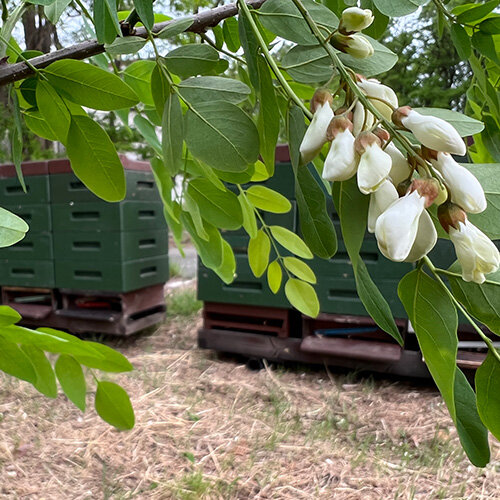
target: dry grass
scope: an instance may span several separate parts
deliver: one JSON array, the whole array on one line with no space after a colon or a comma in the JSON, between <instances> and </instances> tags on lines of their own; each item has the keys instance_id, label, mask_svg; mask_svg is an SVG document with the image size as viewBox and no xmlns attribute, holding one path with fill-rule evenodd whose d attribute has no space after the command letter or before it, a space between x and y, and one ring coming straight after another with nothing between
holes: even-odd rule
<instances>
[{"instance_id":1,"label":"dry grass","mask_svg":"<svg viewBox=\"0 0 500 500\"><path fill-rule=\"evenodd\" d=\"M130 392L138 420L133 432L118 433L98 419L90 408L83 416L61 396L53 402L45 399L25 384L3 377L0 381L0 498L55 499L125 498L157 499L451 499L499 499L500 484L500 446L494 442L492 464L482 470L470 466L462 452L450 420L437 392L430 386L384 379L361 378L348 374L330 374L324 370L268 368L254 373L235 359L220 360L213 353L196 350L195 339L200 320L198 315L172 318L153 335L118 345L137 368L132 374L116 377Z\"/></svg>"}]
</instances>

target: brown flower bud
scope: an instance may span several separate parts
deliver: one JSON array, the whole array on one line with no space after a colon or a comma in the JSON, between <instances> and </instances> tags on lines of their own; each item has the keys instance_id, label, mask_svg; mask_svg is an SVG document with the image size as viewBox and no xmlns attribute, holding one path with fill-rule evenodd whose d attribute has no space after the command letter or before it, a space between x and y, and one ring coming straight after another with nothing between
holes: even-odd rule
<instances>
[{"instance_id":1,"label":"brown flower bud","mask_svg":"<svg viewBox=\"0 0 500 500\"><path fill-rule=\"evenodd\" d=\"M328 141L332 141L338 134L348 129L352 132L353 126L352 122L346 117L339 116L333 118L330 122L326 134Z\"/></svg>"},{"instance_id":2,"label":"brown flower bud","mask_svg":"<svg viewBox=\"0 0 500 500\"><path fill-rule=\"evenodd\" d=\"M382 144L386 143L390 138L390 136L389 132L384 129L378 127L372 132L381 140Z\"/></svg>"},{"instance_id":3,"label":"brown flower bud","mask_svg":"<svg viewBox=\"0 0 500 500\"><path fill-rule=\"evenodd\" d=\"M458 230L459 228L459 222L465 223L467 219L466 212L457 205L451 202L446 202L438 207L437 215L440 223L444 230L449 234L450 226Z\"/></svg>"},{"instance_id":4,"label":"brown flower bud","mask_svg":"<svg viewBox=\"0 0 500 500\"><path fill-rule=\"evenodd\" d=\"M363 154L368 146L374 143L376 143L381 147L382 144L380 139L372 132L365 131L360 133L356 138L355 145L355 151L359 154Z\"/></svg>"},{"instance_id":5,"label":"brown flower bud","mask_svg":"<svg viewBox=\"0 0 500 500\"><path fill-rule=\"evenodd\" d=\"M328 89L322 88L318 88L315 92L312 99L311 98L310 109L314 114L318 108L327 102L332 104L333 98L331 93Z\"/></svg>"},{"instance_id":6,"label":"brown flower bud","mask_svg":"<svg viewBox=\"0 0 500 500\"><path fill-rule=\"evenodd\" d=\"M410 189L411 192L416 191L422 196L426 199L425 208L431 206L434 201L440 193L440 188L439 183L436 179L432 178L425 179L417 179L413 180Z\"/></svg>"},{"instance_id":7,"label":"brown flower bud","mask_svg":"<svg viewBox=\"0 0 500 500\"><path fill-rule=\"evenodd\" d=\"M392 114L392 120L394 124L401 128L406 129L402 123L401 120L408 115L412 108L409 106L402 106L395 110Z\"/></svg>"}]
</instances>

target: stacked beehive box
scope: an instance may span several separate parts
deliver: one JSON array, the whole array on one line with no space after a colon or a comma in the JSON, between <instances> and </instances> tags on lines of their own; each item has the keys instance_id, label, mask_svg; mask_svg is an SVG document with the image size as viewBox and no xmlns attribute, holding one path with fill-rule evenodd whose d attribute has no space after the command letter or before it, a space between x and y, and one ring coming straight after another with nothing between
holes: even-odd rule
<instances>
[{"instance_id":1,"label":"stacked beehive box","mask_svg":"<svg viewBox=\"0 0 500 500\"><path fill-rule=\"evenodd\" d=\"M3 302L17 308L25 317L25 321L44 318L43 324L78 331L95 328L113 333L130 333L159 317L165 311L162 286L168 278L168 234L163 214L163 207L148 163L132 161L122 156L127 186L126 199L119 203L107 203L94 196L71 171L69 161L65 159L42 162L28 162L22 165L28 193L23 192L12 166L0 166L0 204L25 219L31 227L26 238L14 246L0 250L0 282Z\"/></svg>"}]
</instances>

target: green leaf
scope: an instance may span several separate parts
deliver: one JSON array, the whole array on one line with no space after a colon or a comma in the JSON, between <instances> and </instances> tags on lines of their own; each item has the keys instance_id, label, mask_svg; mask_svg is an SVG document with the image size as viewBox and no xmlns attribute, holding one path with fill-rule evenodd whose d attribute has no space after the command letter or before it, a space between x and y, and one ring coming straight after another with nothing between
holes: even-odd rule
<instances>
[{"instance_id":1,"label":"green leaf","mask_svg":"<svg viewBox=\"0 0 500 500\"><path fill-rule=\"evenodd\" d=\"M3 335L0 335L0 370L19 379L27 381L33 384L36 382L37 377L34 368L26 354L19 348L17 344L9 340L5 339Z\"/></svg>"},{"instance_id":2,"label":"green leaf","mask_svg":"<svg viewBox=\"0 0 500 500\"><path fill-rule=\"evenodd\" d=\"M190 181L188 187L188 191L191 196L196 202L200 208L202 217L209 222L217 227L225 229L234 230L241 227L243 220L241 209L237 196L229 190L222 191L216 187L207 179L199 178Z\"/></svg>"},{"instance_id":3,"label":"green leaf","mask_svg":"<svg viewBox=\"0 0 500 500\"><path fill-rule=\"evenodd\" d=\"M32 106L37 107L36 94L36 90L38 79L33 77L24 80L19 87L19 92L20 90L22 96L28 104Z\"/></svg>"},{"instance_id":4,"label":"green leaf","mask_svg":"<svg viewBox=\"0 0 500 500\"><path fill-rule=\"evenodd\" d=\"M75 60L66 59L57 61L51 64L42 71L48 78L50 83L75 103L94 109L109 111L115 109L129 108L140 102L132 89L117 76L90 64Z\"/></svg>"},{"instance_id":5,"label":"green leaf","mask_svg":"<svg viewBox=\"0 0 500 500\"><path fill-rule=\"evenodd\" d=\"M171 21L167 26L157 33L157 37L161 39L165 39L172 38L182 33L188 29L193 23L193 20L190 16L185 18L181 18Z\"/></svg>"},{"instance_id":6,"label":"green leaf","mask_svg":"<svg viewBox=\"0 0 500 500\"><path fill-rule=\"evenodd\" d=\"M475 381L476 388L478 413L482 421L496 438L500 440L500 419L498 418L500 414L500 392L498 389L500 386L500 363L493 353L489 351L485 360L476 372Z\"/></svg>"},{"instance_id":7,"label":"green leaf","mask_svg":"<svg viewBox=\"0 0 500 500\"><path fill-rule=\"evenodd\" d=\"M216 76L202 76L198 77L192 77L179 83L179 91L182 97L191 103L200 103L210 101L226 101L235 104L237 104L245 100L251 92L248 86L242 82L234 79Z\"/></svg>"},{"instance_id":8,"label":"green leaf","mask_svg":"<svg viewBox=\"0 0 500 500\"><path fill-rule=\"evenodd\" d=\"M259 44L248 20L244 14L238 16L238 24L239 36L244 53L248 68L248 75L253 87L258 91L259 85L257 62L257 57L259 50Z\"/></svg>"},{"instance_id":9,"label":"green leaf","mask_svg":"<svg viewBox=\"0 0 500 500\"><path fill-rule=\"evenodd\" d=\"M264 163L270 175L274 173L275 156L276 144L278 139L280 128L280 114L272 77L268 66L263 57L259 57L257 61L259 82L259 103L258 126L260 145L260 152Z\"/></svg>"},{"instance_id":10,"label":"green leaf","mask_svg":"<svg viewBox=\"0 0 500 500\"><path fill-rule=\"evenodd\" d=\"M21 320L21 315L15 310L9 306L4 305L0 305L0 327L14 324Z\"/></svg>"},{"instance_id":11,"label":"green leaf","mask_svg":"<svg viewBox=\"0 0 500 500\"><path fill-rule=\"evenodd\" d=\"M216 49L207 44L190 44L181 46L169 52L165 57L165 63L169 71L180 76L185 77L208 73L214 69L219 59L219 55Z\"/></svg>"},{"instance_id":12,"label":"green leaf","mask_svg":"<svg viewBox=\"0 0 500 500\"><path fill-rule=\"evenodd\" d=\"M129 430L133 428L135 423L135 418L133 409L128 395L122 387L114 383L106 381L99 381L97 384L97 389L95 397L95 408L100 417L105 421L120 430Z\"/></svg>"},{"instance_id":13,"label":"green leaf","mask_svg":"<svg viewBox=\"0 0 500 500\"><path fill-rule=\"evenodd\" d=\"M105 131L95 122L87 116L72 116L71 124L66 147L73 171L82 182L95 194L106 201L119 201L124 198L126 190L124 170L113 143Z\"/></svg>"},{"instance_id":14,"label":"green leaf","mask_svg":"<svg viewBox=\"0 0 500 500\"><path fill-rule=\"evenodd\" d=\"M190 151L196 158L210 166L224 171L235 172L246 170L248 164L254 163L258 159L259 149L259 140L257 130L253 122L244 111L233 104L219 101L215 102L196 103L187 113L187 121L186 142Z\"/></svg>"},{"instance_id":15,"label":"green leaf","mask_svg":"<svg viewBox=\"0 0 500 500\"><path fill-rule=\"evenodd\" d=\"M142 49L147 42L147 40L143 38L136 36L128 36L124 37L117 38L110 44L105 45L105 49L108 54L113 55L132 54L137 52Z\"/></svg>"},{"instance_id":16,"label":"green leaf","mask_svg":"<svg viewBox=\"0 0 500 500\"><path fill-rule=\"evenodd\" d=\"M480 54L500 65L500 60L496 49L494 40L492 35L478 31L472 35L471 40L473 47L477 49Z\"/></svg>"},{"instance_id":17,"label":"green leaf","mask_svg":"<svg viewBox=\"0 0 500 500\"><path fill-rule=\"evenodd\" d=\"M282 270L278 260L275 260L269 264L267 271L267 277L268 285L273 294L276 294L279 290L281 286L282 278Z\"/></svg>"},{"instance_id":18,"label":"green leaf","mask_svg":"<svg viewBox=\"0 0 500 500\"><path fill-rule=\"evenodd\" d=\"M223 241L219 231L212 225L208 223L204 224L205 230L208 235L208 239L207 241L199 237L190 214L183 212L181 218L184 226L191 236L200 258L203 264L207 267L214 270L219 268L222 264L224 255Z\"/></svg>"},{"instance_id":19,"label":"green leaf","mask_svg":"<svg viewBox=\"0 0 500 500\"><path fill-rule=\"evenodd\" d=\"M410 14L418 9L421 5L425 4L429 0L373 0L376 7L384 14L390 17L401 17Z\"/></svg>"},{"instance_id":20,"label":"green leaf","mask_svg":"<svg viewBox=\"0 0 500 500\"><path fill-rule=\"evenodd\" d=\"M182 157L184 136L183 115L179 99L176 94L171 94L168 98L165 104L162 119L162 149L164 162L167 169L173 176L182 169L183 162Z\"/></svg>"},{"instance_id":21,"label":"green leaf","mask_svg":"<svg viewBox=\"0 0 500 500\"><path fill-rule=\"evenodd\" d=\"M277 226L270 226L270 228L272 235L276 240L279 243L285 248L294 254L300 257L307 259L312 259L313 255L310 250L304 242L298 235L287 229L283 227Z\"/></svg>"},{"instance_id":22,"label":"green leaf","mask_svg":"<svg viewBox=\"0 0 500 500\"><path fill-rule=\"evenodd\" d=\"M251 238L255 238L257 234L257 225L256 218L253 207L249 202L244 194L238 194L238 200L241 207L243 220L242 223L245 230Z\"/></svg>"},{"instance_id":23,"label":"green leaf","mask_svg":"<svg viewBox=\"0 0 500 500\"><path fill-rule=\"evenodd\" d=\"M283 38L297 43L301 45L315 45L318 43L311 31L308 25L295 5L290 0L267 0L260 9L256 11L263 26L275 34ZM302 0L304 5L315 22L320 26L332 32L338 27L338 18L330 9L312 0Z\"/></svg>"},{"instance_id":24,"label":"green leaf","mask_svg":"<svg viewBox=\"0 0 500 500\"><path fill-rule=\"evenodd\" d=\"M222 27L224 39L226 45L228 49L232 52L237 52L241 45L240 43L238 29L238 22L234 17L230 17L225 20Z\"/></svg>"},{"instance_id":25,"label":"green leaf","mask_svg":"<svg viewBox=\"0 0 500 500\"><path fill-rule=\"evenodd\" d=\"M456 358L458 346L457 330L458 322L457 312L453 303L449 297L439 284L428 276L421 268L407 274L400 282L398 288L398 294L403 304L414 329L425 361L443 397L451 416L455 420L454 384L456 368Z\"/></svg>"},{"instance_id":26,"label":"green leaf","mask_svg":"<svg viewBox=\"0 0 500 500\"><path fill-rule=\"evenodd\" d=\"M97 39L99 43L112 43L116 36L121 34L118 22L116 0L94 0L94 10L93 15L94 23Z\"/></svg>"},{"instance_id":27,"label":"green leaf","mask_svg":"<svg viewBox=\"0 0 500 500\"><path fill-rule=\"evenodd\" d=\"M495 273L487 276L488 281L480 285L473 282L466 282L459 277L447 275L449 281L454 295L466 309L469 313L490 329L494 333L500 336L500 270ZM448 270L461 275L461 267L457 261Z\"/></svg>"},{"instance_id":28,"label":"green leaf","mask_svg":"<svg viewBox=\"0 0 500 500\"><path fill-rule=\"evenodd\" d=\"M325 194L307 167L302 167L293 170L296 172L295 193L299 212L300 228L304 240L313 253L322 258L331 258L336 252L338 246L336 232L331 217L327 210Z\"/></svg>"},{"instance_id":29,"label":"green leaf","mask_svg":"<svg viewBox=\"0 0 500 500\"><path fill-rule=\"evenodd\" d=\"M222 264L218 268L214 270L224 283L229 284L233 282L235 276L236 266L236 262L233 250L230 244L222 238L223 255Z\"/></svg>"},{"instance_id":30,"label":"green leaf","mask_svg":"<svg viewBox=\"0 0 500 500\"><path fill-rule=\"evenodd\" d=\"M313 270L304 262L300 260L295 257L287 257L289 256L283 258L283 262L286 268L298 278L314 285L317 281Z\"/></svg>"},{"instance_id":31,"label":"green leaf","mask_svg":"<svg viewBox=\"0 0 500 500\"><path fill-rule=\"evenodd\" d=\"M155 128L152 123L141 115L137 114L134 118L134 123L136 127L139 132L143 137L149 146L151 146L157 154L162 155L162 149L160 141L157 136Z\"/></svg>"},{"instance_id":32,"label":"green leaf","mask_svg":"<svg viewBox=\"0 0 500 500\"><path fill-rule=\"evenodd\" d=\"M75 353L73 355L77 361L90 368L93 368L108 372L115 372L119 373L133 370L132 364L121 353L104 344L89 341L85 341L83 345L87 348L90 348L99 355L99 357L91 356L86 356L85 354Z\"/></svg>"},{"instance_id":33,"label":"green leaf","mask_svg":"<svg viewBox=\"0 0 500 500\"><path fill-rule=\"evenodd\" d=\"M428 115L437 117L443 119L452 125L462 137L473 135L480 132L484 129L484 124L480 121L458 112L447 109L435 108L415 108L413 109L423 115Z\"/></svg>"},{"instance_id":34,"label":"green leaf","mask_svg":"<svg viewBox=\"0 0 500 500\"><path fill-rule=\"evenodd\" d=\"M199 237L208 242L209 237L204 227L203 218L202 220L200 209L198 205L192 197L189 191L185 191L184 197L184 201L183 206L186 211L190 213L194 226Z\"/></svg>"},{"instance_id":35,"label":"green leaf","mask_svg":"<svg viewBox=\"0 0 500 500\"><path fill-rule=\"evenodd\" d=\"M263 229L260 229L255 238L250 239L248 246L248 261L253 274L258 278L264 274L268 265L271 245L270 240L268 236Z\"/></svg>"},{"instance_id":36,"label":"green leaf","mask_svg":"<svg viewBox=\"0 0 500 500\"><path fill-rule=\"evenodd\" d=\"M478 413L476 402L476 395L473 390L462 371L457 368L455 376L455 382L454 387L455 391L456 425L460 441L470 460L477 467L483 467L487 465L490 459L490 452L488 442L488 432L481 420Z\"/></svg>"},{"instance_id":37,"label":"green leaf","mask_svg":"<svg viewBox=\"0 0 500 500\"><path fill-rule=\"evenodd\" d=\"M25 221L16 215L5 209L0 206L0 248L13 245L23 239L29 229L29 227Z\"/></svg>"},{"instance_id":38,"label":"green leaf","mask_svg":"<svg viewBox=\"0 0 500 500\"><path fill-rule=\"evenodd\" d=\"M38 391L48 397L53 398L57 398L57 386L54 372L50 363L42 350L35 346L29 345L21 346L22 350L29 359L36 373L36 379L33 385Z\"/></svg>"},{"instance_id":39,"label":"green leaf","mask_svg":"<svg viewBox=\"0 0 500 500\"><path fill-rule=\"evenodd\" d=\"M51 4L44 7L44 13L51 23L55 25L59 21L60 17L65 10L71 2L71 0L54 0Z\"/></svg>"},{"instance_id":40,"label":"green leaf","mask_svg":"<svg viewBox=\"0 0 500 500\"><path fill-rule=\"evenodd\" d=\"M41 115L50 127L54 134L61 143L65 144L70 126L71 118L70 114L64 102L52 86L45 81L41 80L38 83L36 93L38 109Z\"/></svg>"},{"instance_id":41,"label":"green leaf","mask_svg":"<svg viewBox=\"0 0 500 500\"><path fill-rule=\"evenodd\" d=\"M288 213L291 209L291 204L289 200L279 193L271 189L261 185L255 185L247 188L246 194L249 202L253 204L256 207L263 210L274 213Z\"/></svg>"},{"instance_id":42,"label":"green leaf","mask_svg":"<svg viewBox=\"0 0 500 500\"><path fill-rule=\"evenodd\" d=\"M151 77L151 92L156 109L159 116L163 116L164 109L165 103L170 95L170 85L166 77L159 64L156 64L152 72Z\"/></svg>"},{"instance_id":43,"label":"green leaf","mask_svg":"<svg viewBox=\"0 0 500 500\"><path fill-rule=\"evenodd\" d=\"M133 0L134 5L137 13L141 21L145 27L149 30L151 30L154 24L153 0Z\"/></svg>"},{"instance_id":44,"label":"green leaf","mask_svg":"<svg viewBox=\"0 0 500 500\"><path fill-rule=\"evenodd\" d=\"M485 211L479 214L472 214L468 215L470 221L476 225L492 239L500 239L500 163L492 164L461 164L477 177L484 189L486 196L488 205Z\"/></svg>"},{"instance_id":45,"label":"green leaf","mask_svg":"<svg viewBox=\"0 0 500 500\"><path fill-rule=\"evenodd\" d=\"M500 33L500 15L499 17L495 17L489 18L483 21L479 24L479 28L481 32L495 35Z\"/></svg>"},{"instance_id":46,"label":"green leaf","mask_svg":"<svg viewBox=\"0 0 500 500\"><path fill-rule=\"evenodd\" d=\"M451 25L450 32L451 38L454 45L460 58L464 60L468 59L471 53L471 40L465 29L459 24L454 23Z\"/></svg>"},{"instance_id":47,"label":"green leaf","mask_svg":"<svg viewBox=\"0 0 500 500\"><path fill-rule=\"evenodd\" d=\"M222 181L234 184L245 184L251 181L253 176L255 172L255 165L250 163L245 171L239 172L227 172L215 169L210 169L210 167L205 167L212 171L216 177Z\"/></svg>"},{"instance_id":48,"label":"green leaf","mask_svg":"<svg viewBox=\"0 0 500 500\"><path fill-rule=\"evenodd\" d=\"M290 49L285 55L282 61L283 68L295 81L306 84L322 82L327 82L333 75L334 71L332 67L332 62L328 54L322 46L302 46L298 45ZM357 59L351 56L339 52L338 54L342 62L354 70L363 74L367 77L373 76L390 70L397 62L397 55L375 40L367 36L374 49L374 55L364 59Z\"/></svg>"},{"instance_id":49,"label":"green leaf","mask_svg":"<svg viewBox=\"0 0 500 500\"><path fill-rule=\"evenodd\" d=\"M473 5L463 12L457 16L457 22L462 24L467 23L481 19L485 17L489 13L495 9L499 4L499 0L492 0L476 6Z\"/></svg>"},{"instance_id":50,"label":"green leaf","mask_svg":"<svg viewBox=\"0 0 500 500\"><path fill-rule=\"evenodd\" d=\"M86 407L86 383L83 371L79 363L71 355L61 354L57 360L55 366L55 371L62 389L69 400L83 412Z\"/></svg>"},{"instance_id":51,"label":"green leaf","mask_svg":"<svg viewBox=\"0 0 500 500\"><path fill-rule=\"evenodd\" d=\"M54 132L49 124L44 120L39 111L32 108L32 109L25 111L24 114L25 124L32 132L41 137L53 141L57 141L57 137L55 136Z\"/></svg>"},{"instance_id":52,"label":"green leaf","mask_svg":"<svg viewBox=\"0 0 500 500\"><path fill-rule=\"evenodd\" d=\"M314 289L310 284L300 280L292 278L289 278L285 285L285 294L291 305L297 309L302 313L313 318L319 314L319 303L317 295Z\"/></svg>"},{"instance_id":53,"label":"green leaf","mask_svg":"<svg viewBox=\"0 0 500 500\"><path fill-rule=\"evenodd\" d=\"M134 62L127 67L123 73L124 80L134 91L140 99L143 102L148 105L154 105L154 102L151 89L151 83L152 73L157 64L154 61L144 60Z\"/></svg>"},{"instance_id":54,"label":"green leaf","mask_svg":"<svg viewBox=\"0 0 500 500\"><path fill-rule=\"evenodd\" d=\"M288 136L290 160L294 169L298 168L300 164L300 145L304 136L306 129L303 112L298 106L292 105L289 110L288 117Z\"/></svg>"},{"instance_id":55,"label":"green leaf","mask_svg":"<svg viewBox=\"0 0 500 500\"><path fill-rule=\"evenodd\" d=\"M11 136L11 145L12 161L14 164L17 177L25 194L26 192L26 187L23 175L21 164L23 156L23 136L19 101L16 93L12 91L12 99L14 108L13 119L14 124Z\"/></svg>"}]
</instances>

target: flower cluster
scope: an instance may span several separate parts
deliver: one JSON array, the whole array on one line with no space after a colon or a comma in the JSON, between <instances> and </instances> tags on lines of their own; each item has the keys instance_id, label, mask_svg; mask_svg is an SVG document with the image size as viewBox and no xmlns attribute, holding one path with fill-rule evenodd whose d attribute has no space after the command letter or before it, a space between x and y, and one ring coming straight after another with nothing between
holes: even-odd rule
<instances>
[{"instance_id":1,"label":"flower cluster","mask_svg":"<svg viewBox=\"0 0 500 500\"><path fill-rule=\"evenodd\" d=\"M368 39L359 33L361 31L371 25L374 20L372 12L368 9L361 9L357 7L350 7L343 11L338 30L332 36L330 42L335 48L356 58L366 58L371 56L375 53L373 47Z\"/></svg>"},{"instance_id":2,"label":"flower cluster","mask_svg":"<svg viewBox=\"0 0 500 500\"><path fill-rule=\"evenodd\" d=\"M335 112L332 107L333 99L328 89L318 89L311 102L313 117L300 146L302 162L307 163L318 154L326 143L331 143L324 162L323 179L330 181L345 181L355 176L359 190L370 197L367 226L368 231L375 234L380 252L389 259L399 262L415 262L429 253L437 242L437 231L428 210L433 204L438 206L439 220L454 244L464 280L483 283L486 274L496 271L500 264L500 254L493 242L467 219L466 213L476 214L486 210L486 198L482 186L473 174L454 160L452 154L463 156L467 148L455 128L445 120L432 116L423 115L407 106L399 107L398 99L393 90L374 79L367 79L358 75L357 86L373 105L371 113L354 95ZM383 127L384 120L392 122L393 127L410 132L420 142L419 146L414 145L415 153L405 156L392 142L394 138ZM343 18L340 29L348 33L354 26Z\"/></svg>"}]
</instances>

